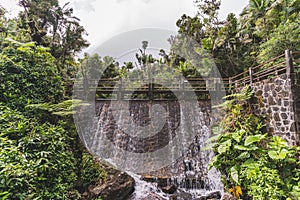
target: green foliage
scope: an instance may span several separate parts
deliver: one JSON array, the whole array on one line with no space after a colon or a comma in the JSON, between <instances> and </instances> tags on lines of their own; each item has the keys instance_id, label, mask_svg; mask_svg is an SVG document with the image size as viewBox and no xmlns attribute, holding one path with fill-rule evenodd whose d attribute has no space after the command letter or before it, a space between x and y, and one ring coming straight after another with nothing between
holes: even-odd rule
<instances>
[{"instance_id":1,"label":"green foliage","mask_svg":"<svg viewBox=\"0 0 300 200\"><path fill-rule=\"evenodd\" d=\"M91 185L95 184L101 179L105 179L106 175L106 173L102 168L102 167L97 159L95 159L92 155L87 152L84 152L82 156L82 160L80 168L81 170L80 174L81 174L82 187L86 188Z\"/></svg>"},{"instance_id":2,"label":"green foliage","mask_svg":"<svg viewBox=\"0 0 300 200\"><path fill-rule=\"evenodd\" d=\"M289 21L284 24L280 24L274 31L274 32L270 34L270 39L260 45L260 53L258 56L260 62L265 62L284 53L284 51L282 50L288 49L292 51L296 51L300 49L300 42L299 44L300 38L300 21L298 22L293 22Z\"/></svg>"},{"instance_id":3,"label":"green foliage","mask_svg":"<svg viewBox=\"0 0 300 200\"><path fill-rule=\"evenodd\" d=\"M299 147L289 146L286 141L278 136L271 136L264 132L264 124L261 117L254 115L250 105L250 101L253 93L249 87L245 87L240 93L228 96L226 101L220 106L226 113L220 125L214 129L218 132L218 136L212 138L215 155L210 164L210 167L214 167L222 173L222 180L228 190L234 194L239 199L242 192L245 199L248 196L254 199L280 199L284 198L297 199L300 197L299 189L300 179L300 172ZM242 188L240 193L235 192L236 188Z\"/></svg>"},{"instance_id":4,"label":"green foliage","mask_svg":"<svg viewBox=\"0 0 300 200\"><path fill-rule=\"evenodd\" d=\"M36 113L41 113L39 114L44 120L46 115L53 116L49 118L56 118L56 124L58 124L66 130L68 130L67 134L69 138L67 142L70 148L75 159L77 166L74 172L72 173L76 173L77 179L75 188L82 192L87 190L89 185L95 184L101 179L105 179L106 173L99 161L90 154L88 152L82 145L79 137L76 131L72 116L75 112L74 110L77 106L81 106L88 105L83 103L79 100L67 100L57 104L50 104L46 103L42 104L33 104L26 107L32 110ZM70 198L74 199L77 195L78 191L74 190L69 192Z\"/></svg>"},{"instance_id":5,"label":"green foliage","mask_svg":"<svg viewBox=\"0 0 300 200\"><path fill-rule=\"evenodd\" d=\"M195 4L198 9L198 13L194 17L183 14L181 18L177 21L178 31L180 35L185 35L200 45L204 49L210 53L223 77L230 77L242 72L249 67L258 65L260 63L268 60L283 53L287 49L299 51L299 32L300 28L299 23L300 0L250 0L248 5L244 9L239 18L235 17L231 12L225 21L218 19L218 11L220 7L220 1L212 0L194 0ZM181 45L182 50L186 47Z\"/></svg>"},{"instance_id":6,"label":"green foliage","mask_svg":"<svg viewBox=\"0 0 300 200\"><path fill-rule=\"evenodd\" d=\"M56 104L45 103L39 104L31 104L25 107L27 108L35 110L38 112L42 111L41 110L47 113L47 114L51 113L51 114L59 116L70 116L74 114L75 114L75 108L79 106L90 105L82 102L81 100L66 100Z\"/></svg>"},{"instance_id":7,"label":"green foliage","mask_svg":"<svg viewBox=\"0 0 300 200\"><path fill-rule=\"evenodd\" d=\"M59 199L74 198L79 195L76 189L81 188L87 189L92 184L94 184L101 179L105 179L106 174L102 167L96 159L86 151L84 151L74 127L70 123L58 122L56 126L48 123L42 123L38 120L34 118L27 118L19 112L1 105L0 110L1 115L0 120L0 189L0 197L7 197L10 199ZM58 105L48 106L55 112L62 109ZM47 110L44 104L39 107L35 104L34 109L41 108L43 110ZM61 116L66 117L63 113ZM68 132L64 129L68 128Z\"/></svg>"},{"instance_id":8,"label":"green foliage","mask_svg":"<svg viewBox=\"0 0 300 200\"><path fill-rule=\"evenodd\" d=\"M11 199L65 199L69 190L75 186L76 176L75 169L76 163L69 146L67 142L70 139L66 136L64 128L58 126L54 126L48 123L40 124L34 119L28 119L19 112L12 110L7 107L1 105L0 110L1 114L0 133L1 146L0 151L0 194L6 195Z\"/></svg>"},{"instance_id":9,"label":"green foliage","mask_svg":"<svg viewBox=\"0 0 300 200\"><path fill-rule=\"evenodd\" d=\"M19 0L20 4L24 9L16 19L8 19L4 16L5 10L0 6L0 111L0 199L80 199L80 194L77 190L82 184L87 187L106 175L99 164L95 162L91 155L83 154L83 148L71 117L73 113L72 108L81 102L63 99L71 97L69 93L73 83L70 79L74 77L76 65L75 60L75 54L88 45L83 36L85 32L84 28L80 26L77 18L72 16L73 10L66 6L60 7L57 0L50 1L38 0ZM83 183L79 182L83 179Z\"/></svg>"},{"instance_id":10,"label":"green foliage","mask_svg":"<svg viewBox=\"0 0 300 200\"><path fill-rule=\"evenodd\" d=\"M6 46L0 54L0 73L1 77L0 92L0 101L5 103L13 108L23 109L24 106L29 103L35 103L50 102L54 103L60 101L63 97L63 92L62 83L55 64L55 60L47 50L46 48L37 46L33 43L22 43L12 40L7 39Z\"/></svg>"},{"instance_id":11,"label":"green foliage","mask_svg":"<svg viewBox=\"0 0 300 200\"><path fill-rule=\"evenodd\" d=\"M85 39L83 38L86 33L84 27L81 26L77 17L73 16L73 8L70 8L67 3L62 6L61 7L58 0L19 0L19 5L24 9L19 14L19 28L25 30L31 41L35 42L38 45L42 45L51 49L51 53L56 59L56 64L62 65L61 72L63 73L67 71L66 69L69 62L74 60L75 54L81 51L81 50L89 45Z\"/></svg>"},{"instance_id":12,"label":"green foliage","mask_svg":"<svg viewBox=\"0 0 300 200\"><path fill-rule=\"evenodd\" d=\"M85 57L81 60L81 64L80 66L81 70L79 76L81 76L92 81L94 79L99 80L97 79L104 78L104 79L111 78L115 78L119 76L119 71L118 64L112 57L106 56L102 58L97 54L95 54L91 56L85 53Z\"/></svg>"},{"instance_id":13,"label":"green foliage","mask_svg":"<svg viewBox=\"0 0 300 200\"><path fill-rule=\"evenodd\" d=\"M53 64L53 68L57 68L56 72L60 77L62 82L59 84L64 86L65 94L70 96L72 89L72 78L74 78L78 65L76 61L76 54L81 52L82 49L90 46L84 37L86 34L84 27L80 25L78 18L73 15L73 9L69 7L69 2L62 6L60 6L59 0L19 0L19 5L21 8L18 16L13 19L6 18L4 14L6 12L0 5L0 50L8 46L6 39L9 38L22 43L35 43L37 47L46 47L51 56L56 59L49 59Z\"/></svg>"}]
</instances>

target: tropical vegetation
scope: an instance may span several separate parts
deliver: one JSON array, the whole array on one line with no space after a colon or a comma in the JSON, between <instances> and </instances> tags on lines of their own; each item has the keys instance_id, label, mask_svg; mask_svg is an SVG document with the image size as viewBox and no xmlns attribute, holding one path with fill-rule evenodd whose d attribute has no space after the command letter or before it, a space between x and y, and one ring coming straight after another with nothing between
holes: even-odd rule
<instances>
[{"instance_id":1,"label":"tropical vegetation","mask_svg":"<svg viewBox=\"0 0 300 200\"><path fill-rule=\"evenodd\" d=\"M194 0L198 13L194 16L183 15L177 20L178 34L169 38L171 46L170 52L160 51L159 58L147 53L148 42L143 41L141 49L136 55L137 62L119 63L108 55L92 55L86 54L81 58L77 55L90 45L85 38L87 33L77 17L73 15L73 10L68 3L62 6L58 0L19 0L18 5L22 8L17 17L8 18L5 10L0 4L0 199L80 199L89 186L96 183L100 179L105 179L105 172L97 161L90 155L81 142L76 130L72 116L74 103L71 99L73 83L76 73L81 69L83 77L92 77L99 72L103 78L137 77L146 64L151 63L154 71L159 76L181 74L186 77L214 76L216 71L209 69L210 63L205 59L202 64L196 62L201 58L212 57L222 77L229 77L250 67L266 61L283 53L285 49L300 50L300 0L250 0L239 17L230 13L224 21L218 18L221 0ZM259 116L253 115L249 101L252 95L251 90L245 89L242 94L231 95L223 106L227 113L221 124L220 135L215 139L213 148L216 153L212 165L221 171L226 188L238 198L269 199L296 199L300 197L299 148L288 146L283 139L267 134L264 129L264 123ZM189 49L191 42L196 43L198 48ZM192 55L187 59L177 52Z\"/></svg>"},{"instance_id":2,"label":"tropical vegetation","mask_svg":"<svg viewBox=\"0 0 300 200\"><path fill-rule=\"evenodd\" d=\"M211 138L213 151L216 153L209 166L214 167L220 171L222 175L222 180L228 192L232 193L237 199L279 199L284 199L295 200L300 198L300 148L296 146L289 146L285 140L278 136L273 136L267 133L265 127L265 123L262 116L256 115L251 105L251 99L253 96L253 91L248 87L246 87L239 93L227 96L225 102L219 107L224 110L225 116L219 125L215 129L216 136Z\"/></svg>"}]
</instances>

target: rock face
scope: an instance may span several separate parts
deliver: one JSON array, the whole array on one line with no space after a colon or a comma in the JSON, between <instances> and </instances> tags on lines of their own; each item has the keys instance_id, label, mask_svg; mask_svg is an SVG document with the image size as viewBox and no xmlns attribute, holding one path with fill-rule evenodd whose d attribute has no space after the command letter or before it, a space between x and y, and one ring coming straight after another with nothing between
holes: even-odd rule
<instances>
[{"instance_id":1,"label":"rock face","mask_svg":"<svg viewBox=\"0 0 300 200\"><path fill-rule=\"evenodd\" d=\"M214 191L216 192L212 192L202 197L195 199L196 200L217 200L221 199L222 196L220 191Z\"/></svg>"},{"instance_id":2,"label":"rock face","mask_svg":"<svg viewBox=\"0 0 300 200\"><path fill-rule=\"evenodd\" d=\"M220 200L222 195L220 191L216 191L209 193L204 196L193 198L194 197L190 194L182 191L178 191L177 193L171 196L170 196L169 200ZM229 199L227 200L231 200L233 199Z\"/></svg>"},{"instance_id":3,"label":"rock face","mask_svg":"<svg viewBox=\"0 0 300 200\"><path fill-rule=\"evenodd\" d=\"M169 199L170 200L193 200L193 198L191 194L183 192L180 192L176 194L171 196Z\"/></svg>"},{"instance_id":4,"label":"rock face","mask_svg":"<svg viewBox=\"0 0 300 200\"><path fill-rule=\"evenodd\" d=\"M97 185L89 188L89 194L90 198L88 199L93 199L97 197L101 197L104 200L126 200L134 191L135 182L133 178L126 173L124 172L119 171L111 167L107 167L106 169L107 173L106 180L103 182L100 181Z\"/></svg>"},{"instance_id":5,"label":"rock face","mask_svg":"<svg viewBox=\"0 0 300 200\"><path fill-rule=\"evenodd\" d=\"M141 199L138 200L165 200L165 199L154 193L150 193L148 196Z\"/></svg>"},{"instance_id":6,"label":"rock face","mask_svg":"<svg viewBox=\"0 0 300 200\"><path fill-rule=\"evenodd\" d=\"M164 193L171 194L176 193L174 192L178 189L177 188L175 185L169 185L171 186L166 186L161 188Z\"/></svg>"},{"instance_id":7,"label":"rock face","mask_svg":"<svg viewBox=\"0 0 300 200\"><path fill-rule=\"evenodd\" d=\"M235 200L237 199L230 194L226 193L225 193L222 198L221 200Z\"/></svg>"}]
</instances>

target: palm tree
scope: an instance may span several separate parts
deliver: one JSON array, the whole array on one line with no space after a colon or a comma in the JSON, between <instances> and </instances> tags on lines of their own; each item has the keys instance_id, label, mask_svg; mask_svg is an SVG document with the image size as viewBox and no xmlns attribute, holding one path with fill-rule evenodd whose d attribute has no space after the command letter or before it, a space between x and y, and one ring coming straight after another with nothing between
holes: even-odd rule
<instances>
[{"instance_id":1,"label":"palm tree","mask_svg":"<svg viewBox=\"0 0 300 200\"><path fill-rule=\"evenodd\" d=\"M254 32L259 28L257 27L256 26L256 22L260 19L262 23L262 29L266 28L266 20L265 15L268 11L270 8L271 3L272 5L272 0L250 0L248 5L243 11L241 15L240 22L240 34L244 35L245 34L252 36Z\"/></svg>"},{"instance_id":2,"label":"palm tree","mask_svg":"<svg viewBox=\"0 0 300 200\"><path fill-rule=\"evenodd\" d=\"M295 15L299 16L300 8L300 0L275 0L270 7L268 13L274 11L272 10L279 9L281 11L283 11L284 17L284 21L285 23L292 14L297 14Z\"/></svg>"}]
</instances>

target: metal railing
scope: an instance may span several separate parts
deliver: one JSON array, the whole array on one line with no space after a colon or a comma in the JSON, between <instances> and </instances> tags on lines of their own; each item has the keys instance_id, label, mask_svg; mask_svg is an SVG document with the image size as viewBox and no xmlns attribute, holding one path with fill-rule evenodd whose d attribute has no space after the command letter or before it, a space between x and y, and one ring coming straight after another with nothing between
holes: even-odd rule
<instances>
[{"instance_id":1,"label":"metal railing","mask_svg":"<svg viewBox=\"0 0 300 200\"><path fill-rule=\"evenodd\" d=\"M278 56L266 62L254 67L250 67L248 71L245 71L230 78L229 77L230 86L231 84L233 88L238 88L245 85L251 85L256 82L274 77L281 74L285 74L289 76L295 72L299 72L300 70L300 51L292 52L290 50L286 50L285 53Z\"/></svg>"},{"instance_id":2,"label":"metal railing","mask_svg":"<svg viewBox=\"0 0 300 200\"><path fill-rule=\"evenodd\" d=\"M96 100L110 100L117 99L115 100L128 99L148 99L152 100L159 99L171 99L180 96L185 96L187 97L192 94L196 94L201 99L210 99L210 93L220 91L232 93L234 89L242 87L246 85L252 85L253 83L274 77L278 75L285 74L288 76L296 72L300 72L300 51L292 52L286 49L285 53L278 56L266 62L254 67L250 67L248 70L229 78L190 78L167 81L155 80L154 78L148 79L111 79L87 80L83 85L83 82L77 82L76 88L77 92L96 92Z\"/></svg>"},{"instance_id":3,"label":"metal railing","mask_svg":"<svg viewBox=\"0 0 300 200\"><path fill-rule=\"evenodd\" d=\"M124 79L107 79L93 80L89 80L84 84L88 85L85 88L83 83L77 82L76 91L77 93L87 91L96 92L96 100L107 99L149 99L153 100L158 99L170 99L178 97L188 97L194 94L201 99L205 99L210 98L210 92L214 92L221 91L225 92L229 90L229 78L220 79L222 78L193 78L179 79L175 81L166 81L156 80L153 78L149 80L133 79L128 80Z\"/></svg>"}]
</instances>

